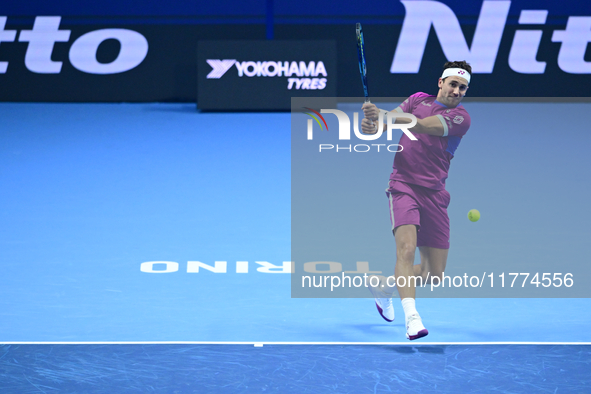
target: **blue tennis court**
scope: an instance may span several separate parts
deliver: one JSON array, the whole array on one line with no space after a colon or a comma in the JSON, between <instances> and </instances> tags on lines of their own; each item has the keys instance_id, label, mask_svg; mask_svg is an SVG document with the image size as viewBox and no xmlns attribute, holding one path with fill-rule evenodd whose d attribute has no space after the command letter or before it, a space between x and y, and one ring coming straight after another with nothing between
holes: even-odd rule
<instances>
[{"instance_id":1,"label":"blue tennis court","mask_svg":"<svg viewBox=\"0 0 591 394\"><path fill-rule=\"evenodd\" d=\"M585 392L591 383L591 302L589 298L424 298L416 303L431 334L418 343L405 341L403 318L389 324L379 318L371 298L292 299L290 275L282 267L291 260L291 115L287 113L200 113L193 104L0 104L0 235L0 391L4 393L97 392L135 392L454 392L463 391L534 392ZM449 209L454 239L448 265L463 268L477 259L487 262L508 261L529 268L555 261L557 273L584 265L588 258L584 245L591 233L589 229L591 188L585 174L590 167L589 103L469 103L473 125L452 162L448 187L453 198ZM546 128L529 123L503 128L493 122L497 113L517 114L520 106L539 106L540 114L556 111L575 123L567 129L558 117L536 119ZM464 215L476 205L484 216L475 228ZM387 220L382 181L377 198ZM385 242L394 242L387 226L383 230Z\"/></svg>"}]
</instances>

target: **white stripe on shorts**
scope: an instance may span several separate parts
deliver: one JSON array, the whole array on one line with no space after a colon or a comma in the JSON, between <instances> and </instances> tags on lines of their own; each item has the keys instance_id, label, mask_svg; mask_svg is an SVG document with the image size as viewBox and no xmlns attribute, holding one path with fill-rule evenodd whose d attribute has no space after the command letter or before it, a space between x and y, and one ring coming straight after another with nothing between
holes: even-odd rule
<instances>
[{"instance_id":1,"label":"white stripe on shorts","mask_svg":"<svg viewBox=\"0 0 591 394\"><path fill-rule=\"evenodd\" d=\"M389 204L390 216L391 221L392 225L392 232L395 228L395 221L394 217L393 204L392 193L388 193Z\"/></svg>"}]
</instances>

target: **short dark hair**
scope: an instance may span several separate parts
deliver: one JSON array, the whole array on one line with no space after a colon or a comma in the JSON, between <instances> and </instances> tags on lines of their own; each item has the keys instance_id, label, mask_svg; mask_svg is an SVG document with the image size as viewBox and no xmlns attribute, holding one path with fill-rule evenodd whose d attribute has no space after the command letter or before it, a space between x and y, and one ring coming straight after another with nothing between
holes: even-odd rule
<instances>
[{"instance_id":1,"label":"short dark hair","mask_svg":"<svg viewBox=\"0 0 591 394\"><path fill-rule=\"evenodd\" d=\"M460 68L465 70L469 72L468 73L472 74L472 70L470 64L463 60L461 61L457 61L447 62L445 63L443 68L444 70L450 68Z\"/></svg>"}]
</instances>

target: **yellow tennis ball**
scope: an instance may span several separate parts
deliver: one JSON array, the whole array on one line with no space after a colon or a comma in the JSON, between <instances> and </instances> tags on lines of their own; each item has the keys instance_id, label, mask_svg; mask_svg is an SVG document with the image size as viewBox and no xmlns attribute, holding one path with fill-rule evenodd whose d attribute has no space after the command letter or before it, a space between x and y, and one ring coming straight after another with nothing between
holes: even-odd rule
<instances>
[{"instance_id":1,"label":"yellow tennis ball","mask_svg":"<svg viewBox=\"0 0 591 394\"><path fill-rule=\"evenodd\" d=\"M468 212L468 219L473 222L477 222L480 218L480 213L478 210L474 209L473 209Z\"/></svg>"}]
</instances>

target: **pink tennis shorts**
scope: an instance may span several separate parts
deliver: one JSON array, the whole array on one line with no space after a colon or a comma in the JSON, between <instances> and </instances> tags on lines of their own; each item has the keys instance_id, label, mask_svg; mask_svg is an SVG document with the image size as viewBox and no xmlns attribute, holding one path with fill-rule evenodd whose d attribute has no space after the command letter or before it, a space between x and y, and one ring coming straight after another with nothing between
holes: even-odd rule
<instances>
[{"instance_id":1,"label":"pink tennis shorts","mask_svg":"<svg viewBox=\"0 0 591 394\"><path fill-rule=\"evenodd\" d=\"M388 189L386 191L389 201L390 218L392 223L392 230L399 226L410 224L417 226L417 246L424 246L445 249L449 249L450 228L447 208L450 202L450 194L445 190L435 190L420 186L399 181L390 180Z\"/></svg>"}]
</instances>

